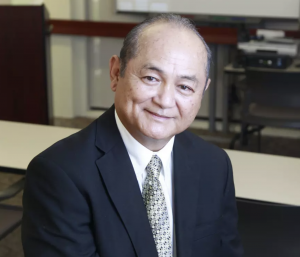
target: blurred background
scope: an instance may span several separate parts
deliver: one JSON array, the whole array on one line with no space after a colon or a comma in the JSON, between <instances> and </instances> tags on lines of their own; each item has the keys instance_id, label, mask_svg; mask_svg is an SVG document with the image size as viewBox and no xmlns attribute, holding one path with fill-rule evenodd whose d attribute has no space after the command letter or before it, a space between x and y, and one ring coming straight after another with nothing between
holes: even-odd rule
<instances>
[{"instance_id":1,"label":"blurred background","mask_svg":"<svg viewBox=\"0 0 300 257\"><path fill-rule=\"evenodd\" d=\"M211 48L213 57L210 76L212 83L205 95L201 107L195 120L189 129L196 134L222 148L248 152L252 152L297 158L292 169L300 174L300 129L300 61L299 57L300 21L300 0L294 0L185 0L0 0L0 152L0 190L18 182L32 156L24 157L31 150L25 149L39 144L31 141L23 149L20 143L40 134L42 141L45 136L51 138L42 147L33 150L37 152L55 142L52 138L52 130L44 130L32 124L71 128L75 130L53 130L53 135L58 135L57 140L87 126L112 105L114 96L110 89L109 68L108 63L112 54L119 54L124 37L136 24L157 13L168 12L180 14L194 21L200 33ZM0 257L13 257L23 256L20 238L20 228L13 230L19 225L16 223L4 233L0 242ZM14 191L13 197L3 197L3 204L21 206L22 188ZM13 153L19 148L21 158L25 158L24 163L17 165ZM293 177L293 182L300 183L300 177ZM300 191L297 197L300 206ZM295 253L300 256L299 252L292 247Z\"/></svg>"}]
</instances>

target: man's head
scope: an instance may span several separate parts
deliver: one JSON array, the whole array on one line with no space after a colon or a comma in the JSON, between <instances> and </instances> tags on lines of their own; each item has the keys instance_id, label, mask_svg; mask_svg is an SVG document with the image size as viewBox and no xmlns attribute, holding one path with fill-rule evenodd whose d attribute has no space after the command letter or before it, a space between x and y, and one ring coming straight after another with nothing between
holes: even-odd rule
<instances>
[{"instance_id":1,"label":"man's head","mask_svg":"<svg viewBox=\"0 0 300 257\"><path fill-rule=\"evenodd\" d=\"M176 15L164 14L146 20L131 31L126 37L119 57L113 56L110 61L111 88L115 93L115 107L120 119L128 131L141 143L148 140L166 142L174 135L183 131L192 123L200 107L203 94L210 82L208 77L211 53L203 39L189 20Z\"/></svg>"},{"instance_id":2,"label":"man's head","mask_svg":"<svg viewBox=\"0 0 300 257\"><path fill-rule=\"evenodd\" d=\"M133 28L127 35L123 42L123 46L120 52L120 57L121 67L120 76L124 76L126 68L128 61L136 56L138 52L138 40L140 35L145 28L151 25L159 23L167 23L175 25L179 28L183 28L191 31L195 33L203 43L205 48L207 52L207 56L206 71L207 79L209 75L211 60L211 52L208 46L201 35L199 33L195 26L189 19L181 17L182 16L171 14L161 14L147 19Z\"/></svg>"}]
</instances>

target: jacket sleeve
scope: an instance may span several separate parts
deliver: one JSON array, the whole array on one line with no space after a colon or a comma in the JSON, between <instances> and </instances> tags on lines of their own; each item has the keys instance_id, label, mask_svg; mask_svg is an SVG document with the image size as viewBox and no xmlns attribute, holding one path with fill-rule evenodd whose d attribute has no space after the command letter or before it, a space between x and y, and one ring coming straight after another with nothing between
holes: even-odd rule
<instances>
[{"instance_id":1,"label":"jacket sleeve","mask_svg":"<svg viewBox=\"0 0 300 257\"><path fill-rule=\"evenodd\" d=\"M233 178L233 174L231 162L227 154L226 153L227 169L227 180L224 195L222 221L221 236L222 234L222 252L221 257L239 257L243 256L244 251L240 240L238 231L237 227L238 219L238 214L236 204L234 183Z\"/></svg>"},{"instance_id":2,"label":"jacket sleeve","mask_svg":"<svg viewBox=\"0 0 300 257\"><path fill-rule=\"evenodd\" d=\"M23 205L24 211L22 225L22 240L25 257L34 257L32 256L45 257L99 257L96 251L93 235L90 226L91 220L91 216L87 202L74 183L62 169L52 162L42 157L35 157L29 165L27 171L26 182L23 197Z\"/></svg>"}]
</instances>

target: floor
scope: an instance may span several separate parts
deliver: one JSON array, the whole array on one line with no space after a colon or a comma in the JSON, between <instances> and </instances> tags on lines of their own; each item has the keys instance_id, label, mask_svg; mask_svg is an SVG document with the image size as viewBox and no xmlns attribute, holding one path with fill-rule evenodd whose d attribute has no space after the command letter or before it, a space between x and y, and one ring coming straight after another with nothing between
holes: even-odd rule
<instances>
[{"instance_id":1,"label":"floor","mask_svg":"<svg viewBox=\"0 0 300 257\"><path fill-rule=\"evenodd\" d=\"M0 257L24 257L21 244L21 239L20 237L21 233L21 229L19 228L0 241ZM18 175L14 175L3 173L0 172L0 190L1 190L12 184L21 178L22 176ZM7 204L21 206L22 204L22 192L12 198L2 202L0 203Z\"/></svg>"},{"instance_id":2,"label":"floor","mask_svg":"<svg viewBox=\"0 0 300 257\"><path fill-rule=\"evenodd\" d=\"M274 137L262 137L261 144L263 153L295 157L300 157L300 139L294 139ZM22 250L21 240L20 236L21 230L20 228L16 229L16 230L1 241L0 242L0 257L24 257ZM59 126L81 128L85 127L93 121L91 119L83 118L76 118L74 119L55 119L54 125ZM220 147L225 148L229 147L228 141L235 135L231 134L225 136L220 133L210 133L204 130L190 129L194 133L205 138L205 137L209 136L210 138L215 137L226 139L219 141L222 143L215 143ZM3 173L0 172L0 191L13 183L21 177L19 175L15 175ZM236 143L236 149L244 151L250 151L254 152L257 151L257 138L254 136L252 136L249 141L249 145L241 147ZM3 203L14 205L22 205L22 192L15 197L4 202Z\"/></svg>"}]
</instances>

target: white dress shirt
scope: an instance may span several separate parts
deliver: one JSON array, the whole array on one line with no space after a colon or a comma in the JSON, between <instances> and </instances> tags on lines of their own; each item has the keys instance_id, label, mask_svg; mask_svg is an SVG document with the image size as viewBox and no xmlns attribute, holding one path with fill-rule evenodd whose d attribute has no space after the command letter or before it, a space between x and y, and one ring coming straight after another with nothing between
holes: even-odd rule
<instances>
[{"instance_id":1,"label":"white dress shirt","mask_svg":"<svg viewBox=\"0 0 300 257\"><path fill-rule=\"evenodd\" d=\"M162 162L162 167L159 179L165 196L169 219L172 238L172 245L174 250L174 244L173 246L174 238L173 233L174 235L173 216L173 182L173 153L174 137L172 137L168 143L158 152L154 152L148 149L141 144L129 133L120 120L115 109L115 117L117 126L122 138L128 153L133 166L140 189L142 194L143 185L145 181L147 174L146 168L150 161L153 155L158 155ZM175 257L175 253L173 256Z\"/></svg>"}]
</instances>

